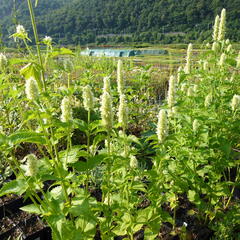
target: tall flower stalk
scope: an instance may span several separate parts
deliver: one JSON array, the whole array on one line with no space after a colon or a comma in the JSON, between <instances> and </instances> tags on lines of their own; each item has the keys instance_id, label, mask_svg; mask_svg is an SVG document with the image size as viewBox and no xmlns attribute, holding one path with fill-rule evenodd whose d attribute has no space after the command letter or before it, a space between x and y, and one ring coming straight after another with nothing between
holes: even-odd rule
<instances>
[{"instance_id":1,"label":"tall flower stalk","mask_svg":"<svg viewBox=\"0 0 240 240\"><path fill-rule=\"evenodd\" d=\"M218 39L219 27L220 19L218 14L215 19L215 21L213 31L213 41L217 41Z\"/></svg>"},{"instance_id":2,"label":"tall flower stalk","mask_svg":"<svg viewBox=\"0 0 240 240\"><path fill-rule=\"evenodd\" d=\"M40 49L39 42L38 34L36 25L34 13L33 9L32 2L31 0L27 0L32 24L35 40L36 44L37 52L39 62L39 66L40 65L42 69L41 74L42 80L44 91L46 91L46 85L44 73L43 69L44 69L41 53Z\"/></svg>"},{"instance_id":3,"label":"tall flower stalk","mask_svg":"<svg viewBox=\"0 0 240 240\"><path fill-rule=\"evenodd\" d=\"M118 60L117 71L117 83L118 91L119 95L123 94L124 84L122 73L122 61L120 60Z\"/></svg>"},{"instance_id":4,"label":"tall flower stalk","mask_svg":"<svg viewBox=\"0 0 240 240\"><path fill-rule=\"evenodd\" d=\"M187 53L186 62L186 64L184 70L186 74L190 74L191 70L191 60L193 47L191 43L188 45Z\"/></svg>"},{"instance_id":5,"label":"tall flower stalk","mask_svg":"<svg viewBox=\"0 0 240 240\"><path fill-rule=\"evenodd\" d=\"M84 107L87 111L88 113L88 117L87 121L88 125L89 126L91 119L91 111L94 107L94 96L92 92L91 87L88 85L83 88L83 103ZM87 151L88 155L87 164L88 165L89 158L90 152L90 135L91 133L89 129L88 129L86 133L87 135ZM87 181L86 188L88 192L89 174L90 176L89 171L87 166Z\"/></svg>"},{"instance_id":6,"label":"tall flower stalk","mask_svg":"<svg viewBox=\"0 0 240 240\"><path fill-rule=\"evenodd\" d=\"M226 9L222 9L220 21L219 25L218 40L219 41L220 41L224 40L226 31Z\"/></svg>"},{"instance_id":7,"label":"tall flower stalk","mask_svg":"<svg viewBox=\"0 0 240 240\"><path fill-rule=\"evenodd\" d=\"M169 82L168 96L167 98L168 106L171 110L173 106L174 106L175 100L175 80L174 76L171 76Z\"/></svg>"},{"instance_id":8,"label":"tall flower stalk","mask_svg":"<svg viewBox=\"0 0 240 240\"><path fill-rule=\"evenodd\" d=\"M168 134L168 124L166 112L164 109L161 109L158 116L157 133L157 135L159 143L163 143L163 142Z\"/></svg>"}]
</instances>

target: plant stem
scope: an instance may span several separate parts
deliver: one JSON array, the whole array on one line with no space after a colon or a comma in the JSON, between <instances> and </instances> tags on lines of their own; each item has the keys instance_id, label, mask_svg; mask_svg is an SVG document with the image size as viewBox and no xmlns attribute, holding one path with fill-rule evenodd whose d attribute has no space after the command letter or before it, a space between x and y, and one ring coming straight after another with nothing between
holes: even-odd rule
<instances>
[{"instance_id":1,"label":"plant stem","mask_svg":"<svg viewBox=\"0 0 240 240\"><path fill-rule=\"evenodd\" d=\"M35 39L37 51L39 62L40 65L42 69L41 72L42 80L44 91L46 91L46 85L44 73L44 68L42 60L41 53L39 45L39 40L37 30L35 19L32 3L32 1L31 0L27 0L28 4L28 6L30 14L32 25Z\"/></svg>"},{"instance_id":2,"label":"plant stem","mask_svg":"<svg viewBox=\"0 0 240 240\"><path fill-rule=\"evenodd\" d=\"M87 176L86 189L88 193L89 188L88 190L89 178L90 173L89 175L89 173L88 164L90 152L90 132L89 127L91 116L91 111L89 108L88 113L88 121L87 119L88 124L87 139L87 151L88 155L86 164L87 166Z\"/></svg>"}]
</instances>

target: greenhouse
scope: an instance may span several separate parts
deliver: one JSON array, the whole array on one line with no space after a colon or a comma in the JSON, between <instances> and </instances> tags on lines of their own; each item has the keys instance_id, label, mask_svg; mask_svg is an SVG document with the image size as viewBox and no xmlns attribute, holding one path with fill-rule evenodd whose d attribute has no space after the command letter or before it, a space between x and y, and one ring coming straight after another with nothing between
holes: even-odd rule
<instances>
[{"instance_id":1,"label":"greenhouse","mask_svg":"<svg viewBox=\"0 0 240 240\"><path fill-rule=\"evenodd\" d=\"M168 53L168 51L166 50L148 49L150 50L141 50L123 49L87 49L83 51L82 50L81 55L90 56L100 57L104 56L109 57L128 57L142 55L163 55Z\"/></svg>"}]
</instances>

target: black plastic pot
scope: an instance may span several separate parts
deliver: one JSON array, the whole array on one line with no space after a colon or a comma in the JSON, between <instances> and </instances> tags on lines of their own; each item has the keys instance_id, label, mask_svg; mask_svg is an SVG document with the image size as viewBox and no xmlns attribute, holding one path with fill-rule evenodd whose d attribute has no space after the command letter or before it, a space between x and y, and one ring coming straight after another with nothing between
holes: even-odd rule
<instances>
[{"instance_id":1,"label":"black plastic pot","mask_svg":"<svg viewBox=\"0 0 240 240\"><path fill-rule=\"evenodd\" d=\"M14 223L10 218L6 217L5 217L1 219L1 227L3 227L7 229L7 230L2 229L2 231L0 233L0 238L1 240L5 240L9 239L10 236L12 238L10 239L15 239L16 237L20 235L23 235L23 233L21 229L17 226ZM14 237L15 235L15 238Z\"/></svg>"},{"instance_id":2,"label":"black plastic pot","mask_svg":"<svg viewBox=\"0 0 240 240\"><path fill-rule=\"evenodd\" d=\"M50 227L46 226L39 217L35 216L33 217L32 217L23 222L21 222L18 226L20 227L24 234L23 237L23 239L30 240L34 240L38 239L43 240L51 240L51 231ZM36 227L37 226L41 226L41 228L34 231L34 227ZM30 229L34 232L28 233L29 230Z\"/></svg>"},{"instance_id":3,"label":"black plastic pot","mask_svg":"<svg viewBox=\"0 0 240 240\"><path fill-rule=\"evenodd\" d=\"M18 211L20 207L27 205L31 203L30 199L24 201L23 197L19 197L17 195L15 199L12 199L7 202L5 202L3 201L1 206L0 207L0 218L5 217L3 216L8 216L13 213Z\"/></svg>"}]
</instances>

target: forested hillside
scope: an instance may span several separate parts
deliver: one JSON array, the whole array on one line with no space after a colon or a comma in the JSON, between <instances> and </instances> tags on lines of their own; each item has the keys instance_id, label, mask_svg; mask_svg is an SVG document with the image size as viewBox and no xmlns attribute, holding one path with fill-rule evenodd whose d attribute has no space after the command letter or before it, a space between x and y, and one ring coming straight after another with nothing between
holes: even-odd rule
<instances>
[{"instance_id":1,"label":"forested hillside","mask_svg":"<svg viewBox=\"0 0 240 240\"><path fill-rule=\"evenodd\" d=\"M219 13L222 8L227 8L227 35L233 40L240 41L240 7L239 0L172 0L70 0L66 1L62 0L39 0L39 4L35 10L38 22L38 27L40 35L49 35L53 37L54 41L64 44L77 44L118 42L150 42L154 43L187 42L195 40L201 41L211 37L212 28L214 16ZM14 24L19 23L24 25L31 34L31 24L29 20L27 5L27 1L19 0L14 1L4 0L0 8L0 16L4 16L0 21L5 41L14 30ZM16 2L14 11L14 2Z\"/></svg>"}]
</instances>

